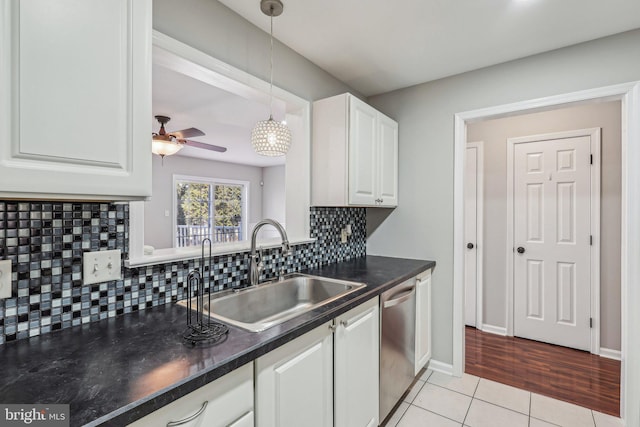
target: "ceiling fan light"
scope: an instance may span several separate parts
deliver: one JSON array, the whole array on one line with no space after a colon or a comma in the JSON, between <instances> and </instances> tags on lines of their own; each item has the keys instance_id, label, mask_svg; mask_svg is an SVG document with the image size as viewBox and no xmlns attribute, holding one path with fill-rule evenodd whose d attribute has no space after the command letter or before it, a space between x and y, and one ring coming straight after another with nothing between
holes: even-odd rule
<instances>
[{"instance_id":1,"label":"ceiling fan light","mask_svg":"<svg viewBox=\"0 0 640 427\"><path fill-rule=\"evenodd\" d=\"M152 153L159 155L162 157L169 155L174 155L183 148L183 144L181 144L176 141L167 141L159 139L154 138L152 142Z\"/></svg>"},{"instance_id":2,"label":"ceiling fan light","mask_svg":"<svg viewBox=\"0 0 640 427\"><path fill-rule=\"evenodd\" d=\"M271 157L282 156L286 154L291 144L291 133L288 127L281 123L274 120L271 116L268 120L259 121L252 131L251 138L251 142L255 152L261 155Z\"/></svg>"}]
</instances>

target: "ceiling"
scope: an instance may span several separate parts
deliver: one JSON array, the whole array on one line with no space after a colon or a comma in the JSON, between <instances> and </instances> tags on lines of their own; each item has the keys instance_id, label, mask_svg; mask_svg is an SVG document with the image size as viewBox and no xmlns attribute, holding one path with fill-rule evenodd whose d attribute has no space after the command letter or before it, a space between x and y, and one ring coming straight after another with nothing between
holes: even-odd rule
<instances>
[{"instance_id":1,"label":"ceiling","mask_svg":"<svg viewBox=\"0 0 640 427\"><path fill-rule=\"evenodd\" d=\"M274 37L364 95L370 96L563 47L640 27L640 1L635 0L324 0L283 0L285 13L274 19ZM218 0L265 31L269 32L269 18L260 11L259 0Z\"/></svg>"},{"instance_id":2,"label":"ceiling","mask_svg":"<svg viewBox=\"0 0 640 427\"><path fill-rule=\"evenodd\" d=\"M153 115L166 115L172 119L165 127L168 132L194 127L204 132L205 136L191 138L196 141L226 147L227 151L222 153L186 146L176 155L263 167L268 166L281 165L285 163L285 157L267 157L256 154L250 143L251 132L257 121L266 120L269 116L269 105L243 97L155 64L153 64L152 107ZM274 101L274 117L284 117L284 104ZM152 131L158 132L160 124L153 119ZM171 161L169 156L164 161Z\"/></svg>"}]
</instances>

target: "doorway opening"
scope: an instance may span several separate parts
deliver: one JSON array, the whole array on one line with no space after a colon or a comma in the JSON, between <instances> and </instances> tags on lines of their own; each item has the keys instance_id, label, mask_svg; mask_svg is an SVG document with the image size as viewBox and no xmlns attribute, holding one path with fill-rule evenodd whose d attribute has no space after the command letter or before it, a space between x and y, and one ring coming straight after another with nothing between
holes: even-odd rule
<instances>
[{"instance_id":1,"label":"doorway opening","mask_svg":"<svg viewBox=\"0 0 640 427\"><path fill-rule=\"evenodd\" d=\"M538 341L600 354L600 241L613 251L603 258L603 305L613 306L603 319L605 339L619 355L620 349L620 138L620 101L566 107L547 111L485 121L468 125L468 138L483 138L487 149L486 164L477 170L489 170L487 194L488 213L485 221L488 232L485 239L486 255L484 262L489 280L485 291L477 294L478 305L491 307L487 317L492 320L478 319L478 329L486 332ZM615 416L619 415L619 363L616 382L612 383L610 370L592 370L593 359L574 351L572 359L583 361L575 365L561 364L576 377L586 377L594 386L602 383L601 375L606 376L606 388L594 387L593 396L603 389L602 399L580 400L581 387L564 388L555 376L559 354L565 354L556 348L525 340L497 340L503 345L490 344L488 349L481 348L489 339L475 339L477 344L465 360L465 372L492 373L477 360L496 358L513 365L504 367L504 373L511 372L514 376L490 376L513 385L520 384L515 379L526 378L527 390L545 392L547 396L595 406L589 409L606 410L611 414L609 395L615 396ZM540 360L512 353L514 348L526 348L527 344L548 356L548 362L554 369L540 369ZM603 193L613 220L604 226L606 233L600 234L600 213L601 177L607 184ZM472 191L478 187L470 173L465 178L465 219L473 215ZM473 160L472 143L467 143L467 165ZM601 173L601 144L604 148L604 174ZM602 408L597 404L605 401L610 405ZM467 258L473 252L467 245ZM485 354L486 358L473 358L479 354ZM469 166L464 172L474 172ZM468 282L464 291L471 290ZM474 222L467 219L464 226Z\"/></svg>"},{"instance_id":2,"label":"doorway opening","mask_svg":"<svg viewBox=\"0 0 640 427\"><path fill-rule=\"evenodd\" d=\"M594 102L613 101L621 101L622 153L621 182L621 202L620 281L620 299L621 335L620 352L622 356L621 371L621 417L629 422L637 419L639 406L637 402L640 394L639 386L634 379L635 365L640 355L639 340L630 333L628 326L639 317L632 308L638 291L628 285L639 279L640 270L627 261L631 255L638 256L638 245L626 238L639 230L636 221L629 219L640 217L640 206L633 201L638 197L638 191L630 183L639 178L633 165L640 157L639 143L640 137L640 125L636 122L640 113L639 99L640 85L635 82L608 87L461 113L456 115L455 142L455 171L454 270L454 340L452 372L456 375L461 375L464 368L465 343L464 310L464 254L466 243L464 239L464 165L468 126L475 123L497 118L552 110L564 106L576 106ZM492 310L488 310L485 303L484 311L485 321L490 320ZM506 325L504 314L498 313L498 324ZM489 268L485 268L485 287L490 285L486 275ZM485 219L491 215L485 205ZM485 179L485 189L489 187ZM485 229L485 237L489 233Z\"/></svg>"}]
</instances>

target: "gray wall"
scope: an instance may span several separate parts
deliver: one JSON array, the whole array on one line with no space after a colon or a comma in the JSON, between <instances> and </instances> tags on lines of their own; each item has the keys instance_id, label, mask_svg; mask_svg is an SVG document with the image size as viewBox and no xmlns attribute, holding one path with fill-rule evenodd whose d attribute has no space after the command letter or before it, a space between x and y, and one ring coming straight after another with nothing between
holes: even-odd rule
<instances>
[{"instance_id":1,"label":"gray wall","mask_svg":"<svg viewBox=\"0 0 640 427\"><path fill-rule=\"evenodd\" d=\"M367 254L373 254L432 259L438 262L434 272L433 305L434 334L433 339L433 359L445 363L452 363L453 273L453 224L454 114L460 112L620 83L640 80L640 29L629 32L423 84L370 98L370 103L399 122L399 205L380 225L378 212L367 215L368 229Z\"/></svg>"},{"instance_id":2,"label":"gray wall","mask_svg":"<svg viewBox=\"0 0 640 427\"><path fill-rule=\"evenodd\" d=\"M601 154L601 259L600 265L601 347L617 350L621 349L620 285L621 169L621 102L597 103L575 107L485 121L469 125L467 129L467 141L484 141L484 258L483 262L484 280L483 323L506 328L505 320L507 309L505 297L506 287L506 267L505 260L507 256L506 233L507 209L506 196L507 157L506 153L507 139L514 137L598 127L602 127Z\"/></svg>"},{"instance_id":3,"label":"gray wall","mask_svg":"<svg viewBox=\"0 0 640 427\"><path fill-rule=\"evenodd\" d=\"M163 165L159 156L153 155L152 197L145 204L145 245L150 245L156 248L169 248L173 246L172 236L173 224L173 174L182 175L240 180L249 182L249 199L248 224L254 223L262 219L263 198L261 185L263 168L259 167L207 160L181 156L173 156L165 157ZM171 213L168 217L164 215L167 209ZM284 185L280 190L284 194Z\"/></svg>"},{"instance_id":4,"label":"gray wall","mask_svg":"<svg viewBox=\"0 0 640 427\"><path fill-rule=\"evenodd\" d=\"M267 81L269 80L269 35L253 25L217 1L213 0L153 0L153 28L235 67ZM349 91L359 96L355 91L291 49L274 40L274 85L275 85L307 100L315 100ZM255 6L260 7L257 0Z\"/></svg>"}]
</instances>

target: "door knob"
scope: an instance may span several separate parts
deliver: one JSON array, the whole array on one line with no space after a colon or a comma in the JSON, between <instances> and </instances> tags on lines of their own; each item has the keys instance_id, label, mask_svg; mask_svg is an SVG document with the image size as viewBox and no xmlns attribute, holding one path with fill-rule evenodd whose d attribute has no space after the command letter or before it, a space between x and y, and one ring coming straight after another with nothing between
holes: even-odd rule
<instances>
[{"instance_id":1,"label":"door knob","mask_svg":"<svg viewBox=\"0 0 640 427\"><path fill-rule=\"evenodd\" d=\"M518 246L517 251L519 254L523 254L525 252L525 248L523 247L519 247Z\"/></svg>"},{"instance_id":2,"label":"door knob","mask_svg":"<svg viewBox=\"0 0 640 427\"><path fill-rule=\"evenodd\" d=\"M468 243L467 246L468 249L472 249L474 248L474 244L472 243Z\"/></svg>"}]
</instances>

